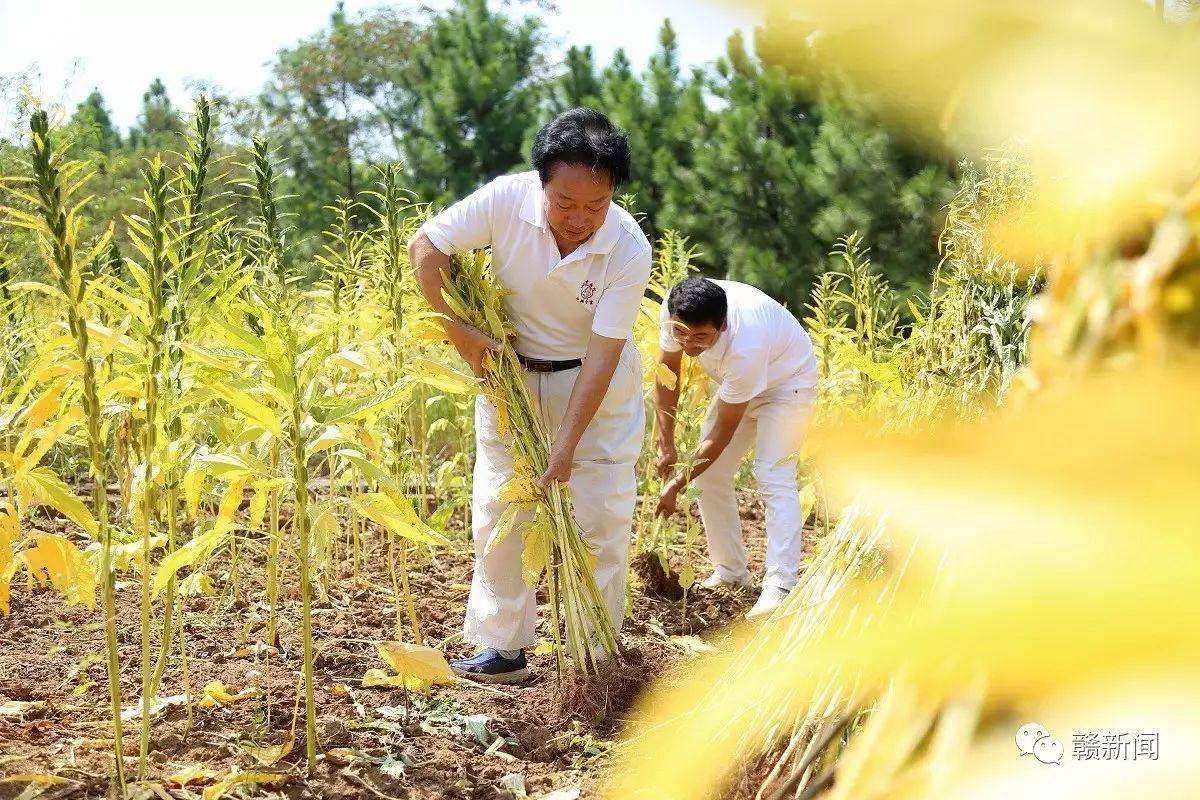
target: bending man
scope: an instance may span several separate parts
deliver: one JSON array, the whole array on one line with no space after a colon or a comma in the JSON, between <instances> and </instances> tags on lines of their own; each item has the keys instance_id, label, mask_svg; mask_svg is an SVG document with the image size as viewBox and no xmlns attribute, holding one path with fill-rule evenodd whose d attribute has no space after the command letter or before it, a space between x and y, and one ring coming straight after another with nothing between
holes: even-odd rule
<instances>
[{"instance_id":1,"label":"bending man","mask_svg":"<svg viewBox=\"0 0 1200 800\"><path fill-rule=\"evenodd\" d=\"M684 469L664 486L656 512L665 515L674 513L679 492L692 482L700 491L698 502L714 571L701 585L706 588L728 585L752 586L733 483L744 454L755 447L754 474L766 506L767 528L766 571L760 596L748 615L749 619L767 615L780 605L797 580L802 547L802 522L795 461L816 398L817 370L812 343L796 318L784 307L756 288L737 282L690 277L673 287L662 310L659 360L678 376L683 352L696 359L708 375L721 384L702 425L700 445ZM656 382L655 396L659 436L657 466L661 478L671 476L678 461L674 432L678 393Z\"/></svg>"}]
</instances>

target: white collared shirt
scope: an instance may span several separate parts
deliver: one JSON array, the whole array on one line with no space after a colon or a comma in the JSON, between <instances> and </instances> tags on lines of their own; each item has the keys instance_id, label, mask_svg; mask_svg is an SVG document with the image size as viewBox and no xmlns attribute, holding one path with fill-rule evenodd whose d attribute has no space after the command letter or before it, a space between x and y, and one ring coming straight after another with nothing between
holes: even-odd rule
<instances>
[{"instance_id":1,"label":"white collared shirt","mask_svg":"<svg viewBox=\"0 0 1200 800\"><path fill-rule=\"evenodd\" d=\"M517 332L515 347L519 353L530 358L562 360L584 357L590 333L617 339L630 339L650 272L651 254L650 242L629 213L612 203L600 228L573 252L562 258L544 215L543 190L537 171L499 177L427 221L420 229L438 250L450 256L491 245L493 270L500 283L512 293L505 300L506 312Z\"/></svg>"},{"instance_id":2,"label":"white collared shirt","mask_svg":"<svg viewBox=\"0 0 1200 800\"><path fill-rule=\"evenodd\" d=\"M720 383L718 398L730 404L743 403L768 392L797 390L808 391L815 390L818 376L816 358L811 339L795 316L779 303L755 287L734 281L714 280L726 293L728 328L721 333L716 343L698 357L699 364L709 376ZM664 302L661 309L660 346L666 352L677 352L683 348L672 338L668 304Z\"/></svg>"}]
</instances>

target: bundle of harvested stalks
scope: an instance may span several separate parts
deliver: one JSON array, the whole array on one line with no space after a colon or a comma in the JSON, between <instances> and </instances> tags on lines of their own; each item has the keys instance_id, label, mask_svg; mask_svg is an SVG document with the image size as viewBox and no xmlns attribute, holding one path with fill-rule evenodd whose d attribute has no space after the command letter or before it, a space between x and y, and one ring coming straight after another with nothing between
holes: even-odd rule
<instances>
[{"instance_id":1,"label":"bundle of harvested stalks","mask_svg":"<svg viewBox=\"0 0 1200 800\"><path fill-rule=\"evenodd\" d=\"M505 291L493 277L489 253L480 251L453 257L453 268L443 287L443 295L453 312L463 320L504 345L501 350L485 355L482 390L497 410L499 435L511 438L510 449L514 464L514 476L504 486L498 496L510 504L488 545L489 549L514 531L518 514L536 504L534 519L521 526L524 543L522 566L526 584L535 588L547 571L549 596L560 676L564 666L564 645L584 673L595 675L599 670L602 654L615 655L618 649L616 633L593 573L596 558L587 545L572 513L569 489L565 483L554 482L543 492L537 487L536 478L547 470L551 439L546 422L530 396L524 372L509 341L514 329L505 317L503 302Z\"/></svg>"}]
</instances>

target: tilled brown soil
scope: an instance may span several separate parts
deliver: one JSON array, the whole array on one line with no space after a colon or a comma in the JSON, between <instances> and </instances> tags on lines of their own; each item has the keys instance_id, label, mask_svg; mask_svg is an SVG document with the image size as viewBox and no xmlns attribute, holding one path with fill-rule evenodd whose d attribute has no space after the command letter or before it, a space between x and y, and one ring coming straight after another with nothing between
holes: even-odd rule
<instances>
[{"instance_id":1,"label":"tilled brown soil","mask_svg":"<svg viewBox=\"0 0 1200 800\"><path fill-rule=\"evenodd\" d=\"M750 593L693 589L683 617L680 603L647 591L638 577L630 589L631 608L622 633L626 654L611 674L593 686L559 685L553 654L531 654L532 681L520 687L483 687L466 682L435 688L427 695L360 686L366 669L384 668L373 643L396 639L396 615L381 547L369 547L356 577L345 562L314 608L319 765L314 775L305 775L303 707L297 704L301 658L294 562L284 582L278 648L264 648L266 605L253 547L244 549L236 588L230 582L225 556L206 566L217 585L217 596L186 599L186 669L195 700L209 681L222 681L231 694L255 689L253 696L208 708L194 707L190 723L184 705L169 705L154 717L145 796L197 798L232 770L256 770L276 775L273 784L233 789L230 795L347 798L518 798L520 785L532 799L558 789L578 787L581 797L593 797L608 762L607 751L628 720L630 708L648 681L687 659L701 657L670 637L681 634L699 635L720 647L723 626L739 617L755 599ZM0 617L0 777L0 798L34 795L28 775L54 775L63 782L40 784L45 798L103 797L112 791L112 757L103 627L99 611L69 605L49 588L26 588L19 578L13 589L11 616ZM459 638L472 566L469 545L461 533L459 543L409 567L427 644L442 644L451 658L470 654ZM121 583L118 592L122 692L127 708L138 702L141 680L139 586ZM763 539L760 501L747 494L742 500L752 569L761 574ZM183 662L176 655L166 670L160 697L185 693ZM139 722L125 724L126 775L136 778ZM167 779L196 766L218 775L180 787ZM277 762L257 748L288 743L294 729L294 747ZM702 552L694 555L699 579L708 573ZM62 529L62 521L48 521L45 527ZM152 646L157 654L158 620Z\"/></svg>"}]
</instances>

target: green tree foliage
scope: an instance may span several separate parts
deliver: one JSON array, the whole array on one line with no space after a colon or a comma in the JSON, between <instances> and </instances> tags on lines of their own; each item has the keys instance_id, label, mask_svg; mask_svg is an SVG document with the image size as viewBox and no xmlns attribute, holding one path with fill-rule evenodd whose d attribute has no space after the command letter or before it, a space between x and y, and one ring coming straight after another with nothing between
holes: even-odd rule
<instances>
[{"instance_id":1,"label":"green tree foliage","mask_svg":"<svg viewBox=\"0 0 1200 800\"><path fill-rule=\"evenodd\" d=\"M258 100L258 114L250 126L265 127L276 144L283 177L281 189L298 215L297 226L311 236L329 223L324 208L335 196L354 197L371 181L370 163L396 159L401 153L401 131L412 125L412 93L408 91L406 74L421 30L412 16L383 6L350 21L340 1L326 28L278 54L271 78Z\"/></svg>"},{"instance_id":2,"label":"green tree foliage","mask_svg":"<svg viewBox=\"0 0 1200 800\"><path fill-rule=\"evenodd\" d=\"M656 48L646 65L635 65L621 49L603 66L590 45L569 46L557 64L539 18L537 0L455 0L440 10L402 11L383 5L349 17L338 1L325 27L277 54L268 83L257 97L216 104L229 140L215 144L214 170L233 176L234 166L221 158L255 135L270 139L279 165L281 208L295 229L289 240L298 259L308 259L331 220L328 208L340 196L371 204L367 189L377 165L398 160L403 164L404 186L418 200L442 206L498 175L527 168L533 135L553 115L581 105L606 112L631 138L633 207L651 237L673 228L696 244L705 271L754 283L797 310L807 299L813 279L831 265L828 254L840 237L858 232L874 266L894 286L925 285L935 264L938 217L952 190L949 167L915 153L877 121L872 100L820 66L820 39L776 5L748 43L739 32L730 37L725 56L713 64L684 68L674 27L664 19ZM78 106L70 128L79 148L89 150L98 173L89 234L116 220L118 244L123 243L123 214L132 212L145 156L160 150L172 167L185 119L172 105L162 81L156 79L145 94L138 122L122 140L97 90ZM14 245L16 272L35 262ZM245 213L234 193L225 194L231 214ZM0 142L0 160L21 147Z\"/></svg>"},{"instance_id":3,"label":"green tree foliage","mask_svg":"<svg viewBox=\"0 0 1200 800\"><path fill-rule=\"evenodd\" d=\"M155 78L143 96L143 105L136 124L129 132L129 142L131 149L167 149L175 143L184 129L184 124L179 114L174 108L164 84L159 78Z\"/></svg>"},{"instance_id":4,"label":"green tree foliage","mask_svg":"<svg viewBox=\"0 0 1200 800\"><path fill-rule=\"evenodd\" d=\"M423 200L442 204L467 194L488 179L518 169L529 162L523 147L527 133L540 119L539 103L544 91L544 36L540 22L533 15L515 19L490 7L486 0L461 0L449 10L433 17L408 72L414 97L414 124L400 135L411 189Z\"/></svg>"},{"instance_id":5,"label":"green tree foliage","mask_svg":"<svg viewBox=\"0 0 1200 800\"><path fill-rule=\"evenodd\" d=\"M796 309L802 306L816 277L829 268L829 252L840 237L859 231L877 266L897 286L927 276L936 261L937 214L952 192L948 170L912 153L874 119L869 100L820 67L814 46L796 47L805 35L790 19L772 15L756 32L753 52L738 32L730 38L726 54L708 74L695 80L668 129L678 141L694 145L661 157L655 176L665 200L656 217L657 226L686 233L705 255L705 266L712 272L755 284ZM703 83L703 101L689 100Z\"/></svg>"},{"instance_id":6,"label":"green tree foliage","mask_svg":"<svg viewBox=\"0 0 1200 800\"><path fill-rule=\"evenodd\" d=\"M601 105L600 97L603 85L596 66L593 48L590 44L581 47L572 45L568 49L559 74L550 80L548 88L548 112L552 116L577 107L590 107L599 109Z\"/></svg>"},{"instance_id":7,"label":"green tree foliage","mask_svg":"<svg viewBox=\"0 0 1200 800\"><path fill-rule=\"evenodd\" d=\"M94 89L83 102L78 105L70 120L70 125L77 133L79 145L89 149L109 154L121 146L121 138L119 132L113 123L103 97L98 89Z\"/></svg>"}]
</instances>

